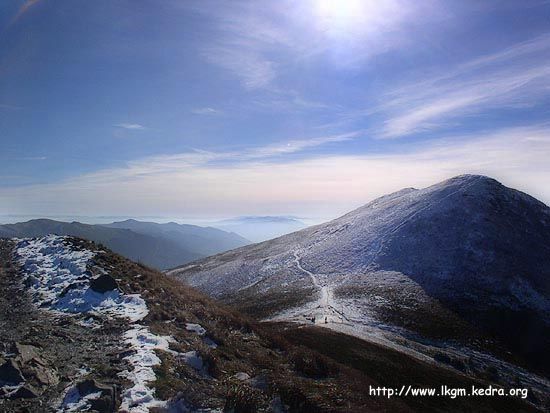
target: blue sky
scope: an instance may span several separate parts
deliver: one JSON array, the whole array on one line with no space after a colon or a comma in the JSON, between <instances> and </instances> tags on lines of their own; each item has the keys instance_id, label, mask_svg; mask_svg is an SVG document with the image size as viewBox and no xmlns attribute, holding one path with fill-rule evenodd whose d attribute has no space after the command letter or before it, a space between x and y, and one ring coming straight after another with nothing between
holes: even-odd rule
<instances>
[{"instance_id":1,"label":"blue sky","mask_svg":"<svg viewBox=\"0 0 550 413\"><path fill-rule=\"evenodd\" d=\"M304 216L335 216L387 192L410 186L423 187L459 173L485 173L550 203L550 15L549 1L483 1L323 0L256 2L192 1L32 0L0 3L0 214L45 215L146 215L198 218L259 214L290 214Z\"/></svg>"}]
</instances>

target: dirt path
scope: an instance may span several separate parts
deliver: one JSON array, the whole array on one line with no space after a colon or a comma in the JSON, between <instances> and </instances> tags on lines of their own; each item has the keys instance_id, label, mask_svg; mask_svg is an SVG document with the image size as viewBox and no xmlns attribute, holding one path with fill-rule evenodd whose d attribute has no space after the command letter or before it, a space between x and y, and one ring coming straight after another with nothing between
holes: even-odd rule
<instances>
[{"instance_id":1,"label":"dirt path","mask_svg":"<svg viewBox=\"0 0 550 413\"><path fill-rule=\"evenodd\" d=\"M308 316L312 319L314 323L322 323L326 324L336 322L341 323L347 321L347 319L342 310L338 310L335 302L333 299L332 289L328 286L324 286L320 284L317 275L302 267L301 262L301 258L297 250L294 250L294 261L297 268L308 276L316 289L320 291L320 297L318 300L318 304L315 311L309 315L310 311L306 311Z\"/></svg>"}]
</instances>

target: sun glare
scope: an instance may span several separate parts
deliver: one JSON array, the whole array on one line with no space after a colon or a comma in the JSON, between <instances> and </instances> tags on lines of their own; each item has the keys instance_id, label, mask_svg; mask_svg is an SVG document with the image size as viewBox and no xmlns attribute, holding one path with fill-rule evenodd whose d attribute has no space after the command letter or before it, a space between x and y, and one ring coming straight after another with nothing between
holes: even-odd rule
<instances>
[{"instance_id":1,"label":"sun glare","mask_svg":"<svg viewBox=\"0 0 550 413\"><path fill-rule=\"evenodd\" d=\"M339 38L350 38L361 37L392 25L398 24L402 17L403 9L398 1L394 0L383 1L365 0L314 0L313 6L317 21L320 29L332 37Z\"/></svg>"},{"instance_id":2,"label":"sun glare","mask_svg":"<svg viewBox=\"0 0 550 413\"><path fill-rule=\"evenodd\" d=\"M360 18L364 11L364 9L369 2L368 1L354 0L317 0L317 5L319 16L324 19L336 21L351 21Z\"/></svg>"}]
</instances>

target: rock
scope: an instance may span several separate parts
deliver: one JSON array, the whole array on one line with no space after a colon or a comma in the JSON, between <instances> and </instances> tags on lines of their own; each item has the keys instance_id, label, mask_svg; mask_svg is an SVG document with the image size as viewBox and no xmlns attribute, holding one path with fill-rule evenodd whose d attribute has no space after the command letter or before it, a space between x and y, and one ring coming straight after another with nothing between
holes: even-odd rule
<instances>
[{"instance_id":1,"label":"rock","mask_svg":"<svg viewBox=\"0 0 550 413\"><path fill-rule=\"evenodd\" d=\"M21 383L25 381L25 379L21 371L17 365L13 360L9 360L5 362L0 366L0 384L16 385Z\"/></svg>"},{"instance_id":2,"label":"rock","mask_svg":"<svg viewBox=\"0 0 550 413\"><path fill-rule=\"evenodd\" d=\"M10 396L11 399L30 398L35 398L39 396L39 391L37 390L32 386L28 384L26 384L18 389L15 393Z\"/></svg>"},{"instance_id":3,"label":"rock","mask_svg":"<svg viewBox=\"0 0 550 413\"><path fill-rule=\"evenodd\" d=\"M59 379L55 371L40 365L37 365L29 368L30 372L29 376L33 376L41 384L47 386L53 386L59 384Z\"/></svg>"},{"instance_id":4,"label":"rock","mask_svg":"<svg viewBox=\"0 0 550 413\"><path fill-rule=\"evenodd\" d=\"M116 411L117 397L116 387L104 384L92 379L87 379L77 384L76 387L80 394L83 396L93 393L101 392L101 396L97 399L90 401L92 410L102 413L110 413Z\"/></svg>"},{"instance_id":5,"label":"rock","mask_svg":"<svg viewBox=\"0 0 550 413\"><path fill-rule=\"evenodd\" d=\"M111 276L107 274L103 274L95 278L91 279L90 284L90 288L94 291L99 293L103 293L117 289L118 289L118 284L115 279Z\"/></svg>"},{"instance_id":6,"label":"rock","mask_svg":"<svg viewBox=\"0 0 550 413\"><path fill-rule=\"evenodd\" d=\"M239 372L232 376L238 380L243 381L248 380L250 379L250 375L244 372Z\"/></svg>"},{"instance_id":7,"label":"rock","mask_svg":"<svg viewBox=\"0 0 550 413\"><path fill-rule=\"evenodd\" d=\"M100 413L110 413L115 412L116 408L115 401L113 397L108 395L104 395L99 398L91 400L90 405L92 411L96 411Z\"/></svg>"},{"instance_id":8,"label":"rock","mask_svg":"<svg viewBox=\"0 0 550 413\"><path fill-rule=\"evenodd\" d=\"M23 364L26 364L32 360L35 360L41 364L45 364L40 358L40 351L37 347L30 345L17 342L15 345L15 352L18 356L19 361Z\"/></svg>"}]
</instances>

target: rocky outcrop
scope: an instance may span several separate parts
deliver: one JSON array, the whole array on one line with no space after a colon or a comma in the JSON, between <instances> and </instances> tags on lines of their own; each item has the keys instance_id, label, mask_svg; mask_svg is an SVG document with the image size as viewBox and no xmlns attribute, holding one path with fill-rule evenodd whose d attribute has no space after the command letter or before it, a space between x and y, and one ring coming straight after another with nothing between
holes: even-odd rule
<instances>
[{"instance_id":1,"label":"rocky outcrop","mask_svg":"<svg viewBox=\"0 0 550 413\"><path fill-rule=\"evenodd\" d=\"M10 358L3 363L0 367L0 385L3 391L0 391L0 397L19 398L32 398L37 397L50 387L55 386L59 383L59 378L55 368L49 365L49 363L42 358L40 348L33 345L16 342L11 347Z\"/></svg>"}]
</instances>

